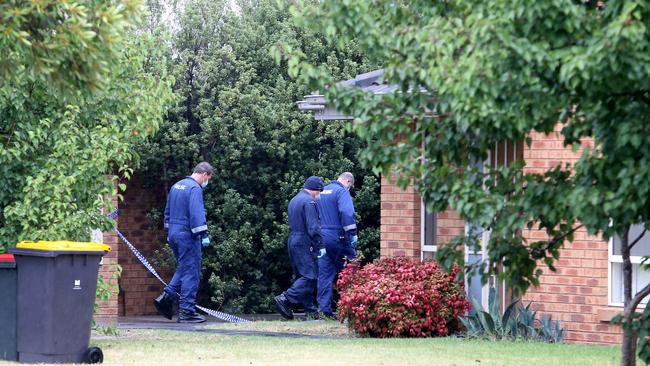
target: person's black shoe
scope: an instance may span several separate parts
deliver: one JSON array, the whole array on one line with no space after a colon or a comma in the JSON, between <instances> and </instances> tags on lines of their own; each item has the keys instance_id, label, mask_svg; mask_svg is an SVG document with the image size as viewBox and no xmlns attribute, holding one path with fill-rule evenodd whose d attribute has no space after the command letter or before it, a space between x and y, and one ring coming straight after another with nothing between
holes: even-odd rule
<instances>
[{"instance_id":1,"label":"person's black shoe","mask_svg":"<svg viewBox=\"0 0 650 366\"><path fill-rule=\"evenodd\" d=\"M195 311L180 310L179 313L177 321L179 323L201 323L206 321L205 317L199 314Z\"/></svg>"},{"instance_id":2,"label":"person's black shoe","mask_svg":"<svg viewBox=\"0 0 650 366\"><path fill-rule=\"evenodd\" d=\"M173 307L174 299L164 291L159 297L154 300L154 304L159 314L170 320L172 319L173 315Z\"/></svg>"},{"instance_id":3,"label":"person's black shoe","mask_svg":"<svg viewBox=\"0 0 650 366\"><path fill-rule=\"evenodd\" d=\"M292 320L294 317L293 318L293 313L291 309L289 301L285 297L284 293L282 293L274 298L275 303L278 311L282 317L288 320Z\"/></svg>"}]
</instances>

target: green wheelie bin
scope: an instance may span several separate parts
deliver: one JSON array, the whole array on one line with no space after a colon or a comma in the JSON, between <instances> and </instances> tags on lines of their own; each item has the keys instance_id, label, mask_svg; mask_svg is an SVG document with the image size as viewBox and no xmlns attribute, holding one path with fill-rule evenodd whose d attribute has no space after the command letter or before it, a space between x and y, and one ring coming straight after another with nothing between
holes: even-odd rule
<instances>
[{"instance_id":1,"label":"green wheelie bin","mask_svg":"<svg viewBox=\"0 0 650 366\"><path fill-rule=\"evenodd\" d=\"M11 254L0 254L0 331L0 360L17 361L16 340L16 268L14 256Z\"/></svg>"},{"instance_id":2,"label":"green wheelie bin","mask_svg":"<svg viewBox=\"0 0 650 366\"><path fill-rule=\"evenodd\" d=\"M109 246L101 244L64 241L40 241L38 242L22 242L9 251L15 256L17 272L17 345L18 361L28 363L99 363L103 361L101 349L94 347L88 349L89 345L98 274L98 269L102 256L110 250Z\"/></svg>"}]
</instances>

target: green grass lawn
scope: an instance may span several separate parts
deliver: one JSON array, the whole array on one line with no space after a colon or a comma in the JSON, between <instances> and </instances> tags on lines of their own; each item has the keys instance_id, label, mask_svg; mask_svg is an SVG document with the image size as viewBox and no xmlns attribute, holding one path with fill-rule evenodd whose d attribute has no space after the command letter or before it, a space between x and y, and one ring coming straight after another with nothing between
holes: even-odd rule
<instances>
[{"instance_id":1,"label":"green grass lawn","mask_svg":"<svg viewBox=\"0 0 650 366\"><path fill-rule=\"evenodd\" d=\"M256 322L249 324L212 324L208 328L220 330L249 330L339 337L334 339L325 339L231 335L160 330L126 330L116 337L98 337L90 342L102 348L106 365L325 365L523 365L615 365L619 363L619 347L563 345L521 342L494 342L453 338L421 339L380 339L356 338L348 335L344 327L336 322L297 322ZM0 361L0 365L10 365Z\"/></svg>"}]
</instances>

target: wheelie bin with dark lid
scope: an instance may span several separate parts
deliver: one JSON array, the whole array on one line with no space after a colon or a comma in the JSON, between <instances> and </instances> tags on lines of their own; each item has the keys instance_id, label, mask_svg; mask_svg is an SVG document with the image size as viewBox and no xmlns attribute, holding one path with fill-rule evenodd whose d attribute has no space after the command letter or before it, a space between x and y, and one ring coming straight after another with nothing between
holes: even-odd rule
<instances>
[{"instance_id":1,"label":"wheelie bin with dark lid","mask_svg":"<svg viewBox=\"0 0 650 366\"><path fill-rule=\"evenodd\" d=\"M18 361L30 363L96 363L104 361L100 348L88 348L89 344L99 265L103 255L110 250L109 246L96 243L85 243L65 241L22 242L9 251L15 255L17 270L17 341Z\"/></svg>"}]
</instances>

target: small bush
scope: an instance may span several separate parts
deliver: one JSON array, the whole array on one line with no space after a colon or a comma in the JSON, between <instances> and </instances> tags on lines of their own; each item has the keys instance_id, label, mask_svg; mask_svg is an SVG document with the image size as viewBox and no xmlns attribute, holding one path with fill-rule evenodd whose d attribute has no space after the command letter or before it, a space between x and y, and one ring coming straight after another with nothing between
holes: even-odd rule
<instances>
[{"instance_id":1,"label":"small bush","mask_svg":"<svg viewBox=\"0 0 650 366\"><path fill-rule=\"evenodd\" d=\"M469 310L470 305L465 296L463 284L456 280L457 268L450 274L446 273L433 262L417 262L405 257L379 259L361 268L355 263L347 265L340 275L337 284L341 296L338 305L339 320L348 319L348 327L357 334L375 337L417 337L444 336L459 330L460 325L458 318Z\"/></svg>"},{"instance_id":2,"label":"small bush","mask_svg":"<svg viewBox=\"0 0 650 366\"><path fill-rule=\"evenodd\" d=\"M565 331L560 325L560 321L553 321L550 316L543 315L538 319L536 311L530 310L531 302L526 306L519 304L519 300L509 303L502 315L500 312L498 296L495 288L490 288L488 303L489 310L485 310L478 301L472 298L473 311L465 317L461 317L461 321L465 327L469 338L481 338L493 340L505 340L520 339L530 341L541 341L551 343L562 343Z\"/></svg>"},{"instance_id":3,"label":"small bush","mask_svg":"<svg viewBox=\"0 0 650 366\"><path fill-rule=\"evenodd\" d=\"M108 301L111 297L113 293L119 294L119 288L118 281L122 273L122 266L117 265L113 274L112 281L108 281L103 278L103 276L99 275L96 290L96 300L94 304L93 314L95 314L99 308L99 301ZM105 326L97 324L95 319L93 317L91 328L96 331L104 335L119 335L119 332L116 326L109 325Z\"/></svg>"}]
</instances>

